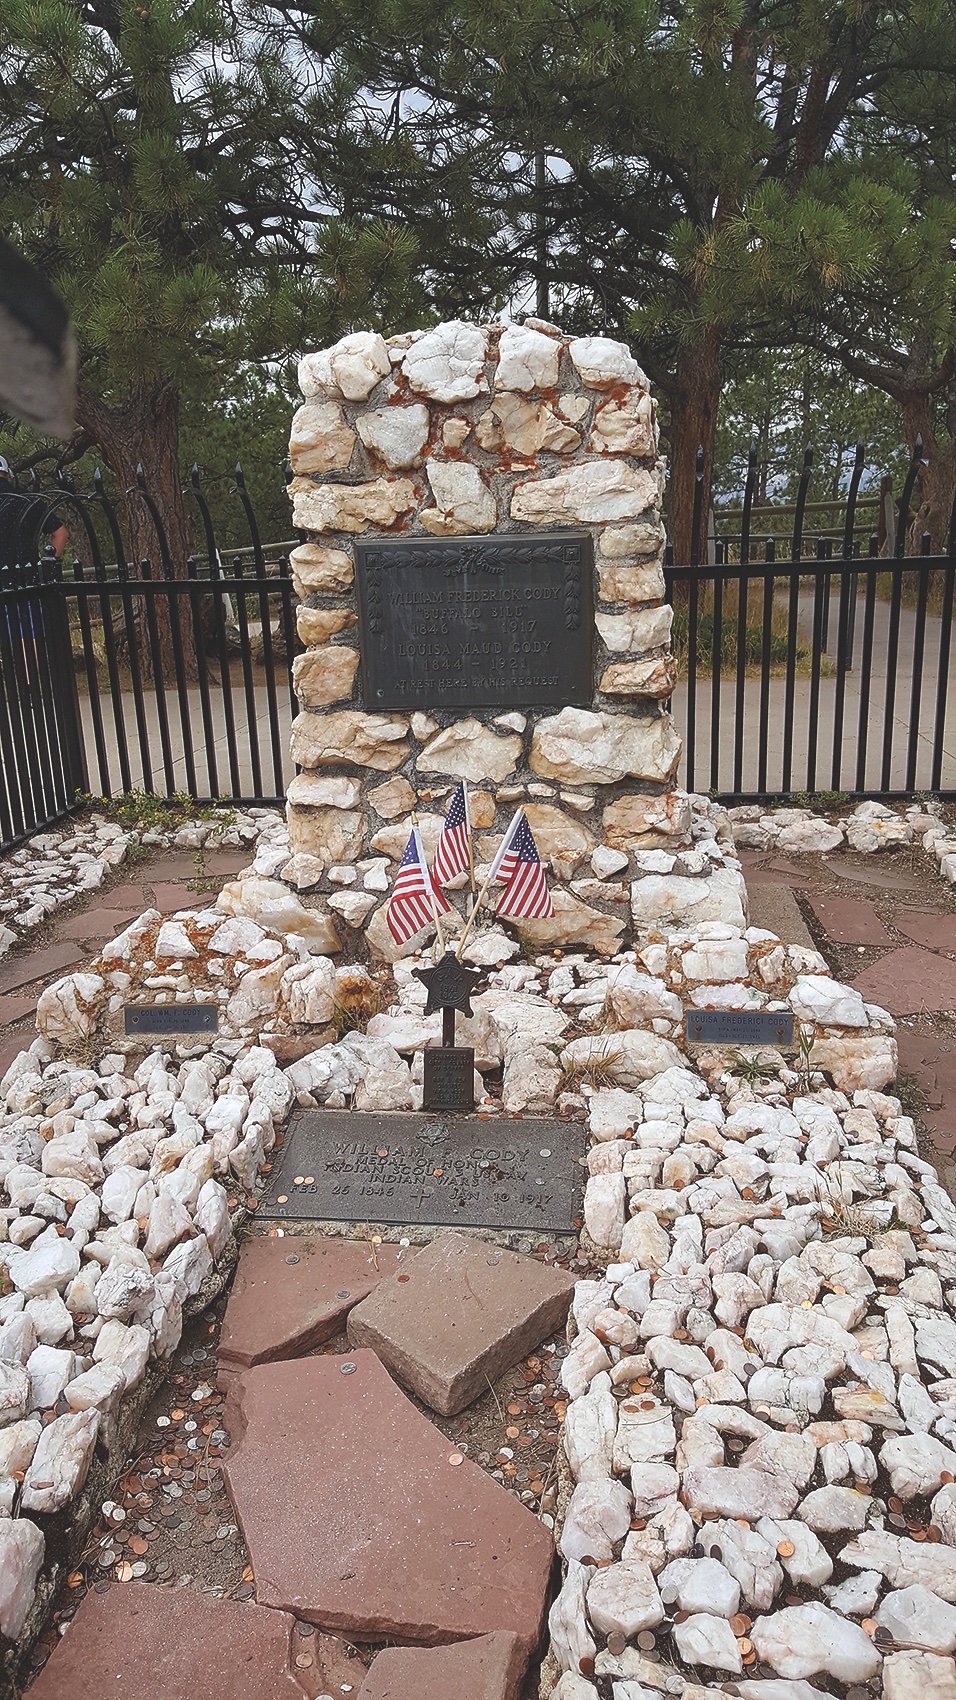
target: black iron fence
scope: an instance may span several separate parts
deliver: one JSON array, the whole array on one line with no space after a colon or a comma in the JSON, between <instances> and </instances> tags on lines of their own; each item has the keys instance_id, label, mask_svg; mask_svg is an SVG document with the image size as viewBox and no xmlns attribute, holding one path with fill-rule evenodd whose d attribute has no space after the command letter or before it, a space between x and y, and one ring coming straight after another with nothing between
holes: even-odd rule
<instances>
[{"instance_id":1,"label":"black iron fence","mask_svg":"<svg viewBox=\"0 0 956 1700\"><path fill-rule=\"evenodd\" d=\"M956 504L944 553L932 553L929 535L908 542L911 503L922 458L918 441L891 526L862 539L859 534L859 492L864 473L863 447L858 448L837 534L808 536L805 525L813 465L806 456L785 554L779 537L757 538L752 522L757 469L753 456L737 529L709 541L705 535L698 474L691 564L676 564L668 557L665 576L675 609L674 638L681 682L671 706L685 743L681 780L690 790L708 790L725 800L744 801L827 791L858 797L888 798L921 792L956 798L956 731L951 668L956 558Z\"/></svg>"},{"instance_id":2,"label":"black iron fence","mask_svg":"<svg viewBox=\"0 0 956 1700\"><path fill-rule=\"evenodd\" d=\"M290 725L296 710L291 668L296 646L294 591L286 549L263 547L240 468L236 473L236 496L248 524L250 545L223 560L216 545L214 525L197 473L189 487L199 515L203 552L175 562L158 512L142 480L138 491L155 536L155 556L129 561L119 515L97 475L91 493L79 495L66 480L35 509L34 558L4 568L0 580L0 847L8 848L68 815L84 792L111 796L138 789L169 797L185 792L200 801L279 802L294 771L288 754ZM63 562L41 544L45 517L54 512L69 526L70 544Z\"/></svg>"},{"instance_id":3,"label":"black iron fence","mask_svg":"<svg viewBox=\"0 0 956 1700\"><path fill-rule=\"evenodd\" d=\"M133 495L148 516L155 550L132 562L124 540L124 525L99 476L85 495L64 480L32 509L32 551L20 541L25 565L4 566L0 581L0 848L8 848L67 815L83 792L113 796L132 789L248 803L281 801L293 773L288 738L296 707L291 666L298 646L287 544L263 546L239 468L234 492L248 528L249 544L222 559L199 475L190 484L202 547L186 560L175 560L157 510L142 480ZM838 526L813 531L806 525L812 469L807 458L787 536L756 537L754 458L736 523L708 541L698 480L691 563L665 566L681 680L671 706L686 743L681 783L734 801L828 791L880 798L922 792L956 798L956 732L950 698L956 555L956 507L945 553L932 553L928 537L907 555L909 514L920 463L918 445L891 525L861 537L863 451L857 455ZM62 563L41 544L52 513L67 522L71 541Z\"/></svg>"}]
</instances>

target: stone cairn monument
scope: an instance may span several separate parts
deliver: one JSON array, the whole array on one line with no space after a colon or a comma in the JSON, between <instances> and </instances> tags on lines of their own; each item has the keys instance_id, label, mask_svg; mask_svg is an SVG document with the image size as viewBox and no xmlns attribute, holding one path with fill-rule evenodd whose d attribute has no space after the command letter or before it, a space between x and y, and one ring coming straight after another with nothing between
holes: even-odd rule
<instances>
[{"instance_id":1,"label":"stone cairn monument","mask_svg":"<svg viewBox=\"0 0 956 1700\"><path fill-rule=\"evenodd\" d=\"M308 538L291 553L303 653L294 662L300 708L291 747L300 770L287 795L292 855L282 876L333 918L347 950L363 929L374 955L400 955L385 926L383 902L417 810L427 854L433 855L448 794L459 777L469 781L476 858L489 861L516 807L523 806L551 878L555 917L520 924L533 946L586 946L608 956L651 933L711 921L746 925L740 867L675 785L681 745L666 705L676 682L662 564L664 535L660 512L664 474L649 383L625 344L601 336L569 338L547 322L529 318L523 325L452 322L390 338L362 331L303 358L290 446L294 523Z\"/></svg>"}]
</instances>

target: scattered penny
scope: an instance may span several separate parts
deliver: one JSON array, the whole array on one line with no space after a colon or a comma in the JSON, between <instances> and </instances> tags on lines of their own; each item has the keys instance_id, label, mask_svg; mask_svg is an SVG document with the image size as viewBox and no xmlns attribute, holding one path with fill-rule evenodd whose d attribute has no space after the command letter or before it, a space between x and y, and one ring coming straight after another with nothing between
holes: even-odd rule
<instances>
[{"instance_id":1,"label":"scattered penny","mask_svg":"<svg viewBox=\"0 0 956 1700\"><path fill-rule=\"evenodd\" d=\"M777 1544L776 1550L779 1556L786 1558L792 1557L795 1552L795 1545L789 1541L782 1541Z\"/></svg>"},{"instance_id":2,"label":"scattered penny","mask_svg":"<svg viewBox=\"0 0 956 1700\"><path fill-rule=\"evenodd\" d=\"M608 1636L607 1645L607 1650L612 1656L616 1658L623 1654L627 1646L627 1640L626 1636L619 1632L613 1632Z\"/></svg>"},{"instance_id":3,"label":"scattered penny","mask_svg":"<svg viewBox=\"0 0 956 1700\"><path fill-rule=\"evenodd\" d=\"M646 1630L639 1633L637 1638L638 1646L644 1651L648 1651L652 1649L656 1646L656 1637L651 1631Z\"/></svg>"},{"instance_id":4,"label":"scattered penny","mask_svg":"<svg viewBox=\"0 0 956 1700\"><path fill-rule=\"evenodd\" d=\"M464 1457L462 1453L458 1452L454 1452L449 1455L448 1461L450 1465L455 1466L461 1465L464 1461Z\"/></svg>"},{"instance_id":5,"label":"scattered penny","mask_svg":"<svg viewBox=\"0 0 956 1700\"><path fill-rule=\"evenodd\" d=\"M752 1626L751 1620L745 1614L737 1614L730 1619L730 1626L734 1634L738 1639L742 1637L746 1636Z\"/></svg>"},{"instance_id":6,"label":"scattered penny","mask_svg":"<svg viewBox=\"0 0 956 1700\"><path fill-rule=\"evenodd\" d=\"M871 1618L864 1618L861 1623L861 1627L867 1635L873 1637L877 1628L877 1623L875 1619Z\"/></svg>"}]
</instances>

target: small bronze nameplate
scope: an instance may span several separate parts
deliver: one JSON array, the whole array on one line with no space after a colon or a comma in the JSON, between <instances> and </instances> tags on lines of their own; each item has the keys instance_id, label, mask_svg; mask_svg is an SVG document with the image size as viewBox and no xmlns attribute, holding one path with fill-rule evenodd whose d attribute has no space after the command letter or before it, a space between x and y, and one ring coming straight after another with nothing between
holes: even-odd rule
<instances>
[{"instance_id":1,"label":"small bronze nameplate","mask_svg":"<svg viewBox=\"0 0 956 1700\"><path fill-rule=\"evenodd\" d=\"M691 1010L686 1012L686 1038L689 1043L704 1044L766 1045L792 1047L794 1043L794 1018L791 1012L717 1010Z\"/></svg>"},{"instance_id":2,"label":"small bronze nameplate","mask_svg":"<svg viewBox=\"0 0 956 1700\"><path fill-rule=\"evenodd\" d=\"M198 1004L179 1004L127 1006L125 1010L125 1032L127 1036L153 1034L203 1033L218 1031L218 1005L210 1003Z\"/></svg>"},{"instance_id":3,"label":"small bronze nameplate","mask_svg":"<svg viewBox=\"0 0 956 1700\"><path fill-rule=\"evenodd\" d=\"M593 554L590 534L570 531L538 535L515 534L437 539L389 539L355 544L365 706L371 710L591 706L593 693Z\"/></svg>"},{"instance_id":4,"label":"small bronze nameplate","mask_svg":"<svg viewBox=\"0 0 956 1700\"><path fill-rule=\"evenodd\" d=\"M464 1113L474 1110L474 1049L468 1047L440 1048L428 1047L424 1051L423 1109Z\"/></svg>"}]
</instances>

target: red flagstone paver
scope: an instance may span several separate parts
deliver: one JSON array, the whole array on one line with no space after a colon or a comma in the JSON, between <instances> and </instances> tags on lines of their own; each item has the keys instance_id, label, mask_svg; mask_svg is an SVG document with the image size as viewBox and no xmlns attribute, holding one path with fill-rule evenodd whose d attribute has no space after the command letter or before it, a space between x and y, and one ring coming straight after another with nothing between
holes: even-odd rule
<instances>
[{"instance_id":1,"label":"red flagstone paver","mask_svg":"<svg viewBox=\"0 0 956 1700\"><path fill-rule=\"evenodd\" d=\"M80 944L70 941L63 941L39 948L29 947L21 954L14 958L8 958L0 969L0 993L8 993L28 984L41 980L51 980L82 959L86 953Z\"/></svg>"},{"instance_id":2,"label":"red flagstone paver","mask_svg":"<svg viewBox=\"0 0 956 1700\"><path fill-rule=\"evenodd\" d=\"M465 1407L507 1369L565 1323L575 1282L565 1271L459 1233L444 1233L423 1249L407 1271L384 1282L349 1315L348 1332L352 1345L371 1347L391 1372L437 1412L451 1416Z\"/></svg>"},{"instance_id":3,"label":"red flagstone paver","mask_svg":"<svg viewBox=\"0 0 956 1700\"><path fill-rule=\"evenodd\" d=\"M149 906L141 885L126 883L97 893L97 901L101 907L112 909L130 909L138 915L146 910Z\"/></svg>"},{"instance_id":4,"label":"red flagstone paver","mask_svg":"<svg viewBox=\"0 0 956 1700\"><path fill-rule=\"evenodd\" d=\"M890 945L894 940L870 903L840 897L830 898L809 898L810 906L830 939L839 943L867 946Z\"/></svg>"},{"instance_id":5,"label":"red flagstone paver","mask_svg":"<svg viewBox=\"0 0 956 1700\"><path fill-rule=\"evenodd\" d=\"M551 1534L529 1510L453 1446L407 1399L372 1352L360 1351L350 1356L324 1355L249 1369L239 1383L240 1412L225 1468L227 1485L253 1564L257 1600L359 1640L391 1639L434 1646L502 1629L515 1631L529 1657L542 1636L553 1553Z\"/></svg>"},{"instance_id":6,"label":"red flagstone paver","mask_svg":"<svg viewBox=\"0 0 956 1700\"><path fill-rule=\"evenodd\" d=\"M897 1033L900 1075L913 1077L920 1095L920 1117L938 1150L949 1156L956 1146L956 1042L947 1037L900 1028Z\"/></svg>"},{"instance_id":7,"label":"red flagstone paver","mask_svg":"<svg viewBox=\"0 0 956 1700\"><path fill-rule=\"evenodd\" d=\"M527 1656L515 1634L501 1631L448 1647L424 1649L402 1648L385 1649L375 1658L357 1700L517 1700L519 1685L527 1663Z\"/></svg>"},{"instance_id":8,"label":"red flagstone paver","mask_svg":"<svg viewBox=\"0 0 956 1700\"><path fill-rule=\"evenodd\" d=\"M888 954L869 967L851 983L866 1001L879 1005L894 1015L916 1014L922 1011L943 1011L956 1010L956 962L916 946L904 946Z\"/></svg>"},{"instance_id":9,"label":"red flagstone paver","mask_svg":"<svg viewBox=\"0 0 956 1700\"><path fill-rule=\"evenodd\" d=\"M219 1363L229 1376L237 1369L298 1356L333 1337L340 1330L350 1309L372 1292L381 1279L414 1260L414 1252L393 1245L299 1236L250 1238L244 1241L223 1324L219 1347Z\"/></svg>"},{"instance_id":10,"label":"red flagstone paver","mask_svg":"<svg viewBox=\"0 0 956 1700\"><path fill-rule=\"evenodd\" d=\"M217 894L216 890L203 893L195 893L184 882L178 884L164 883L153 886L154 900L154 907L163 914L175 913L181 910L201 908L214 905Z\"/></svg>"},{"instance_id":11,"label":"red flagstone paver","mask_svg":"<svg viewBox=\"0 0 956 1700\"><path fill-rule=\"evenodd\" d=\"M37 995L8 995L0 996L0 1023L4 1026L20 1021L35 1012L37 1000Z\"/></svg>"},{"instance_id":12,"label":"red flagstone paver","mask_svg":"<svg viewBox=\"0 0 956 1700\"><path fill-rule=\"evenodd\" d=\"M919 911L894 915L893 925L903 934L918 944L933 951L956 955L956 915L929 911Z\"/></svg>"},{"instance_id":13,"label":"red flagstone paver","mask_svg":"<svg viewBox=\"0 0 956 1700\"><path fill-rule=\"evenodd\" d=\"M152 1584L130 1583L101 1594L90 1592L29 1692L29 1700L105 1700L108 1695L130 1700L303 1700L303 1691L292 1674L291 1661L303 1644L293 1645L293 1620L288 1614L178 1588L175 1593Z\"/></svg>"},{"instance_id":14,"label":"red flagstone paver","mask_svg":"<svg viewBox=\"0 0 956 1700\"><path fill-rule=\"evenodd\" d=\"M65 938L79 940L85 942L99 940L104 942L115 937L140 915L141 910L124 910L98 905L81 913L63 918L58 924L58 934Z\"/></svg>"}]
</instances>

